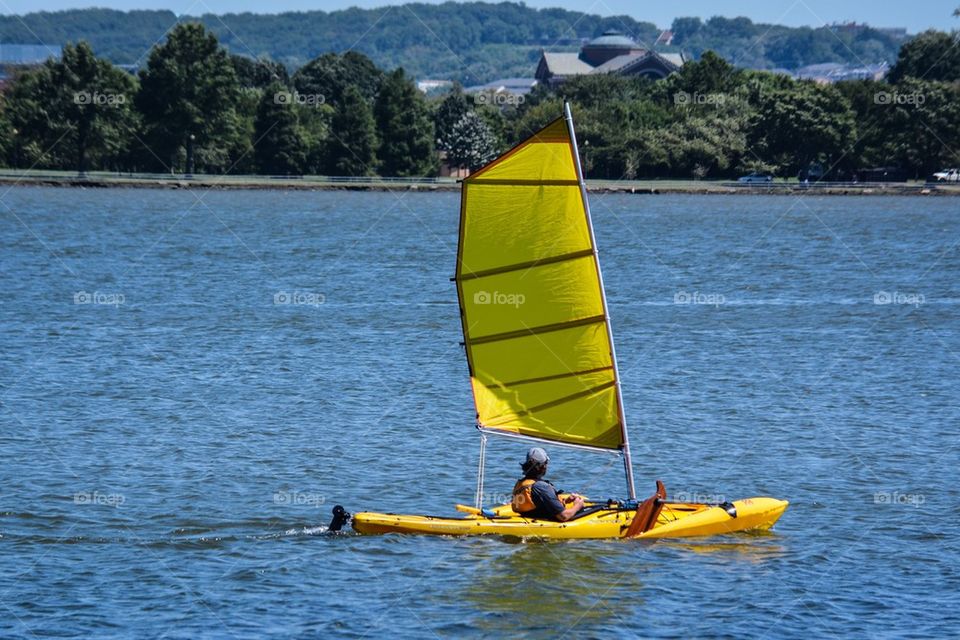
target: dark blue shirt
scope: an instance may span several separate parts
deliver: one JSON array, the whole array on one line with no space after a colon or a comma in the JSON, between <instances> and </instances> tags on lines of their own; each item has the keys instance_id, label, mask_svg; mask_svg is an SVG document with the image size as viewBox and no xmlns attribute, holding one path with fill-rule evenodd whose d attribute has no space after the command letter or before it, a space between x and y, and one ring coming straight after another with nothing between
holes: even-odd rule
<instances>
[{"instance_id":1,"label":"dark blue shirt","mask_svg":"<svg viewBox=\"0 0 960 640\"><path fill-rule=\"evenodd\" d=\"M544 519L555 520L558 514L564 511L565 507L558 497L557 491L553 485L548 481L540 479L531 488L531 496L536 507L536 509L526 514L529 517Z\"/></svg>"}]
</instances>

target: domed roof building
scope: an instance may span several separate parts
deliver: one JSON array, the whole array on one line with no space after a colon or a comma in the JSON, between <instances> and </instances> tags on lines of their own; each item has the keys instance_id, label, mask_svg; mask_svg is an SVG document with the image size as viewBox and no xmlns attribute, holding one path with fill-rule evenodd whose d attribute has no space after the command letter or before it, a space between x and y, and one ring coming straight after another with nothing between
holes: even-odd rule
<instances>
[{"instance_id":1,"label":"domed roof building","mask_svg":"<svg viewBox=\"0 0 960 640\"><path fill-rule=\"evenodd\" d=\"M608 30L598 37L591 40L581 48L579 58L592 66L598 66L618 56L642 53L646 51L630 38L620 32L613 30Z\"/></svg>"},{"instance_id":2,"label":"domed roof building","mask_svg":"<svg viewBox=\"0 0 960 640\"><path fill-rule=\"evenodd\" d=\"M552 53L542 51L535 78L540 82L556 85L571 77L596 73L615 73L619 75L634 75L660 79L678 70L684 64L685 59L682 54L662 54L646 49L621 32L610 30L584 44L579 53Z\"/></svg>"}]
</instances>

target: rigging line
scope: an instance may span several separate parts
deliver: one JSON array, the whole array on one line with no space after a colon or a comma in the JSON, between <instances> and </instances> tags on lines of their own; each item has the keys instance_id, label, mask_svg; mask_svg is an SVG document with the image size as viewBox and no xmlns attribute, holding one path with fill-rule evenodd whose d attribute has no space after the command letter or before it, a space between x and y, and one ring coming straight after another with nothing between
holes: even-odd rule
<instances>
[{"instance_id":1,"label":"rigging line","mask_svg":"<svg viewBox=\"0 0 960 640\"><path fill-rule=\"evenodd\" d=\"M480 446L479 464L477 486L475 500L475 505L477 509L483 509L483 498L485 475L485 463L486 453L487 435L480 430L481 441Z\"/></svg>"},{"instance_id":2,"label":"rigging line","mask_svg":"<svg viewBox=\"0 0 960 640\"><path fill-rule=\"evenodd\" d=\"M613 465L619 461L619 456L615 457L611 457L610 461L596 474L595 473L590 481L582 488L580 496L586 494L588 489L596 483L596 479L600 476L606 474Z\"/></svg>"}]
</instances>

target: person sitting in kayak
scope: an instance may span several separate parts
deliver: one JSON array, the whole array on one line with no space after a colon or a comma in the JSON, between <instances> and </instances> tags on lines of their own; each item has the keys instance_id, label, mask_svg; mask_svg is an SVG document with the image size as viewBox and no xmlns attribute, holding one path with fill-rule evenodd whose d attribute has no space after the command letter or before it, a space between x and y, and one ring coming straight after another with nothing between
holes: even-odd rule
<instances>
[{"instance_id":1,"label":"person sitting in kayak","mask_svg":"<svg viewBox=\"0 0 960 640\"><path fill-rule=\"evenodd\" d=\"M570 520L584 505L583 499L575 494L566 505L562 502L556 489L549 481L543 479L550 459L545 450L536 446L528 451L525 462L521 463L524 476L515 485L513 492L512 507L515 512L526 517L554 520L562 522Z\"/></svg>"}]
</instances>

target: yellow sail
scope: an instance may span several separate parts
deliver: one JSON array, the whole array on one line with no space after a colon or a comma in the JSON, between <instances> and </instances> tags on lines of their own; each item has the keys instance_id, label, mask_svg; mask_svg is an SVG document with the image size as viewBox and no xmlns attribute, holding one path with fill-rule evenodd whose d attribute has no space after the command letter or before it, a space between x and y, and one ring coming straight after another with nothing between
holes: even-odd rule
<instances>
[{"instance_id":1,"label":"yellow sail","mask_svg":"<svg viewBox=\"0 0 960 640\"><path fill-rule=\"evenodd\" d=\"M479 427L483 430L599 449L625 449L626 434L603 290L569 110L565 119L561 117L463 181L459 243L456 276L465 343Z\"/></svg>"}]
</instances>

